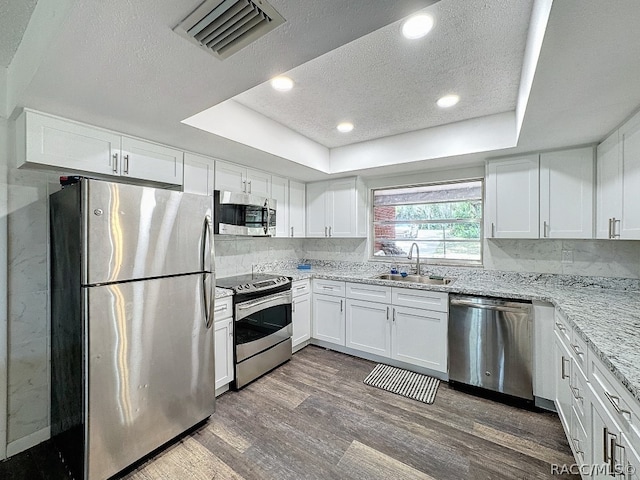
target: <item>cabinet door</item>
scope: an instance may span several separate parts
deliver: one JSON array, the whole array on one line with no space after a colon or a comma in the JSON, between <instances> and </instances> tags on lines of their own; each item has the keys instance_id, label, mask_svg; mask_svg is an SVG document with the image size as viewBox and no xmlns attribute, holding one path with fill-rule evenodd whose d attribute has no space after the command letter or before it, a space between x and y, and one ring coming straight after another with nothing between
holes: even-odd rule
<instances>
[{"instance_id":1,"label":"cabinet door","mask_svg":"<svg viewBox=\"0 0 640 480\"><path fill-rule=\"evenodd\" d=\"M292 347L294 348L311 338L311 313L312 307L310 294L306 294L294 298L292 302L292 318L293 328Z\"/></svg>"},{"instance_id":2,"label":"cabinet door","mask_svg":"<svg viewBox=\"0 0 640 480\"><path fill-rule=\"evenodd\" d=\"M618 130L597 147L597 191L596 195L597 199L597 224L596 237L606 239L611 238L612 234L612 222L614 218L620 219L622 211L622 170L620 150L620 146Z\"/></svg>"},{"instance_id":3,"label":"cabinet door","mask_svg":"<svg viewBox=\"0 0 640 480\"><path fill-rule=\"evenodd\" d=\"M212 195L214 187L214 160L210 158L191 153L185 152L184 157L183 191L189 193L194 193L204 195Z\"/></svg>"},{"instance_id":4,"label":"cabinet door","mask_svg":"<svg viewBox=\"0 0 640 480\"><path fill-rule=\"evenodd\" d=\"M244 193L246 190L246 168L220 161L216 161L215 166L215 190L238 192Z\"/></svg>"},{"instance_id":5,"label":"cabinet door","mask_svg":"<svg viewBox=\"0 0 640 480\"><path fill-rule=\"evenodd\" d=\"M593 229L594 207L593 197L594 183L594 161L593 148L589 147L579 149L545 153L540 155L540 238L567 238L586 239L593 238Z\"/></svg>"},{"instance_id":6,"label":"cabinet door","mask_svg":"<svg viewBox=\"0 0 640 480\"><path fill-rule=\"evenodd\" d=\"M122 141L122 158L120 170L122 176L171 184L183 185L183 152L157 144L123 136Z\"/></svg>"},{"instance_id":7,"label":"cabinet door","mask_svg":"<svg viewBox=\"0 0 640 480\"><path fill-rule=\"evenodd\" d=\"M538 184L539 168L538 154L513 159L489 161L487 165L486 194L486 213L485 234L486 238L539 238L539 193Z\"/></svg>"},{"instance_id":8,"label":"cabinet door","mask_svg":"<svg viewBox=\"0 0 640 480\"><path fill-rule=\"evenodd\" d=\"M555 387L555 406L566 433L570 432L570 424L571 414L570 412L572 400L571 385L571 375L570 371L571 367L571 356L563 342L557 336L554 340Z\"/></svg>"},{"instance_id":9,"label":"cabinet door","mask_svg":"<svg viewBox=\"0 0 640 480\"><path fill-rule=\"evenodd\" d=\"M329 186L326 205L328 217L327 223L330 228L329 236L334 237L353 237L357 236L356 211L356 202L355 179L351 179L332 181Z\"/></svg>"},{"instance_id":10,"label":"cabinet door","mask_svg":"<svg viewBox=\"0 0 640 480\"><path fill-rule=\"evenodd\" d=\"M310 183L306 185L306 233L307 237L326 237L328 224L326 222L326 191L328 186L327 182L318 182L316 183Z\"/></svg>"},{"instance_id":11,"label":"cabinet door","mask_svg":"<svg viewBox=\"0 0 640 480\"><path fill-rule=\"evenodd\" d=\"M215 388L218 389L230 383L234 377L233 354L233 318L220 321L214 323L215 347Z\"/></svg>"},{"instance_id":12,"label":"cabinet door","mask_svg":"<svg viewBox=\"0 0 640 480\"><path fill-rule=\"evenodd\" d=\"M289 180L289 236L294 237L305 237L305 229L306 193L305 184L291 180Z\"/></svg>"},{"instance_id":13,"label":"cabinet door","mask_svg":"<svg viewBox=\"0 0 640 480\"><path fill-rule=\"evenodd\" d=\"M391 332L390 325L391 307L385 304L359 300L346 299L346 346L352 348L362 351L386 357L390 357L391 351Z\"/></svg>"},{"instance_id":14,"label":"cabinet door","mask_svg":"<svg viewBox=\"0 0 640 480\"><path fill-rule=\"evenodd\" d=\"M640 239L640 201L638 201L638 187L640 184L640 113L619 129L622 152L622 208L621 221L617 226L616 231L622 239Z\"/></svg>"},{"instance_id":15,"label":"cabinet door","mask_svg":"<svg viewBox=\"0 0 640 480\"><path fill-rule=\"evenodd\" d=\"M612 447L617 450L616 445L621 441L620 434L620 429L610 416L597 398L593 397L589 407L591 407L590 418L591 422L590 439L591 463L599 467L591 478L600 480L611 479L613 471L610 467L612 463L611 453L613 452ZM620 475L613 478L625 478Z\"/></svg>"},{"instance_id":16,"label":"cabinet door","mask_svg":"<svg viewBox=\"0 0 640 480\"><path fill-rule=\"evenodd\" d=\"M246 180L247 180L246 189L246 193L260 197L271 198L271 182L272 178L270 174L260 171L251 169L247 169Z\"/></svg>"},{"instance_id":17,"label":"cabinet door","mask_svg":"<svg viewBox=\"0 0 640 480\"><path fill-rule=\"evenodd\" d=\"M274 176L272 178L272 190L271 197L277 201L276 210L276 237L283 237L290 236L289 227L289 181L285 178Z\"/></svg>"},{"instance_id":18,"label":"cabinet door","mask_svg":"<svg viewBox=\"0 0 640 480\"><path fill-rule=\"evenodd\" d=\"M391 356L394 359L444 373L447 373L448 361L447 341L448 319L448 314L444 312L438 312L414 308L394 306L392 310L392 333Z\"/></svg>"},{"instance_id":19,"label":"cabinet door","mask_svg":"<svg viewBox=\"0 0 640 480\"><path fill-rule=\"evenodd\" d=\"M22 113L16 122L18 164L29 163L41 164L64 170L68 169L110 175L119 175L119 165L121 146L121 136L114 133L72 122L27 111Z\"/></svg>"},{"instance_id":20,"label":"cabinet door","mask_svg":"<svg viewBox=\"0 0 640 480\"><path fill-rule=\"evenodd\" d=\"M344 346L345 344L345 327L344 298L324 295L314 295L313 300L313 337L317 339Z\"/></svg>"}]
</instances>

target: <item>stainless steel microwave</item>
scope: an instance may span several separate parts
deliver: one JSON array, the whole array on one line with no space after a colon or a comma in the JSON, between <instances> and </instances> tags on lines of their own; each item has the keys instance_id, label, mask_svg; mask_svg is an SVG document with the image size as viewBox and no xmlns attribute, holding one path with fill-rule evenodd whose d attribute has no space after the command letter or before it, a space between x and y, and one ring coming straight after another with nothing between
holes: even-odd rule
<instances>
[{"instance_id":1,"label":"stainless steel microwave","mask_svg":"<svg viewBox=\"0 0 640 480\"><path fill-rule=\"evenodd\" d=\"M214 190L214 234L221 234L256 236L276 236L276 200L259 196L233 192Z\"/></svg>"}]
</instances>

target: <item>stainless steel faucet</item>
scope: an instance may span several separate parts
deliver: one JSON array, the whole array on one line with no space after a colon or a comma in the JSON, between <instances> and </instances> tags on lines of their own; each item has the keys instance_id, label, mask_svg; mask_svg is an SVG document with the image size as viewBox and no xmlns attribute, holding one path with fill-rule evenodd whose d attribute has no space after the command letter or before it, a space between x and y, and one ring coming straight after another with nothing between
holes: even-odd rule
<instances>
[{"instance_id":1,"label":"stainless steel faucet","mask_svg":"<svg viewBox=\"0 0 640 480\"><path fill-rule=\"evenodd\" d=\"M413 249L415 246L416 252L416 275L420 275L420 259L419 248L416 242L413 242L412 244L407 258L412 261L412 255Z\"/></svg>"}]
</instances>

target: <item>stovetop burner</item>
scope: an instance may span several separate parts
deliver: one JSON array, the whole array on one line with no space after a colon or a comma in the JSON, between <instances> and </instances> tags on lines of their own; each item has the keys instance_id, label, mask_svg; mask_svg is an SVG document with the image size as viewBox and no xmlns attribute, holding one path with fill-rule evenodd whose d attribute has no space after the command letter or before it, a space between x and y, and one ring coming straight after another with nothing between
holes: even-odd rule
<instances>
[{"instance_id":1,"label":"stovetop burner","mask_svg":"<svg viewBox=\"0 0 640 480\"><path fill-rule=\"evenodd\" d=\"M292 281L289 277L266 274L247 274L237 276L221 278L216 280L217 287L232 289L236 294L245 293L250 293L267 290L283 286Z\"/></svg>"}]
</instances>

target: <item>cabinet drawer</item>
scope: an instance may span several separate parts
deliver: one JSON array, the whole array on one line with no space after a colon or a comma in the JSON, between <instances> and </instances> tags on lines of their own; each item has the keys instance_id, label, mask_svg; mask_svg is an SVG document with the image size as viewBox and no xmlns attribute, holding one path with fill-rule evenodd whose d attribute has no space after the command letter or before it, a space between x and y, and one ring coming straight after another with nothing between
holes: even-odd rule
<instances>
[{"instance_id":1,"label":"cabinet drawer","mask_svg":"<svg viewBox=\"0 0 640 480\"><path fill-rule=\"evenodd\" d=\"M310 282L307 278L307 280L302 280L296 281L292 283L292 294L294 298L302 295L310 293L311 289L310 286Z\"/></svg>"},{"instance_id":2,"label":"cabinet drawer","mask_svg":"<svg viewBox=\"0 0 640 480\"><path fill-rule=\"evenodd\" d=\"M583 375L586 376L588 371L588 348L585 341L574 330L572 333L572 337L571 341L569 345L571 353L577 365L582 371Z\"/></svg>"},{"instance_id":3,"label":"cabinet drawer","mask_svg":"<svg viewBox=\"0 0 640 480\"><path fill-rule=\"evenodd\" d=\"M590 359L591 367L591 373L590 377L592 388L611 417L615 419L627 434L634 445L640 446L640 415L639 417L640 406L636 400L627 392L624 389L600 361L593 358Z\"/></svg>"},{"instance_id":4,"label":"cabinet drawer","mask_svg":"<svg viewBox=\"0 0 640 480\"><path fill-rule=\"evenodd\" d=\"M589 438L587 435L582 418L574 407L571 412L572 417L571 422L569 440L573 448L574 453L579 463L584 463L585 459L589 457Z\"/></svg>"},{"instance_id":5,"label":"cabinet drawer","mask_svg":"<svg viewBox=\"0 0 640 480\"><path fill-rule=\"evenodd\" d=\"M346 297L348 298L369 301L384 303L391 303L391 287L377 285L354 283L346 283Z\"/></svg>"},{"instance_id":6,"label":"cabinet drawer","mask_svg":"<svg viewBox=\"0 0 640 480\"><path fill-rule=\"evenodd\" d=\"M585 412L587 412L589 407L588 403L589 399L588 394L589 390L587 380L582 370L575 368L575 362L572 362L570 387L572 395L572 406L574 413L584 425L586 422L586 416Z\"/></svg>"},{"instance_id":7,"label":"cabinet drawer","mask_svg":"<svg viewBox=\"0 0 640 480\"><path fill-rule=\"evenodd\" d=\"M555 322L554 329L563 342L567 345L571 344L572 329L562 315L556 310L554 318Z\"/></svg>"},{"instance_id":8,"label":"cabinet drawer","mask_svg":"<svg viewBox=\"0 0 640 480\"><path fill-rule=\"evenodd\" d=\"M317 294L321 294L345 297L345 282L339 281L319 279L313 279L313 292Z\"/></svg>"},{"instance_id":9,"label":"cabinet drawer","mask_svg":"<svg viewBox=\"0 0 640 480\"><path fill-rule=\"evenodd\" d=\"M392 301L393 305L426 309L435 311L448 312L448 293L402 288L392 288Z\"/></svg>"},{"instance_id":10,"label":"cabinet drawer","mask_svg":"<svg viewBox=\"0 0 640 480\"><path fill-rule=\"evenodd\" d=\"M219 321L231 317L233 313L232 308L232 297L226 297L215 300L214 309L214 321Z\"/></svg>"}]
</instances>

